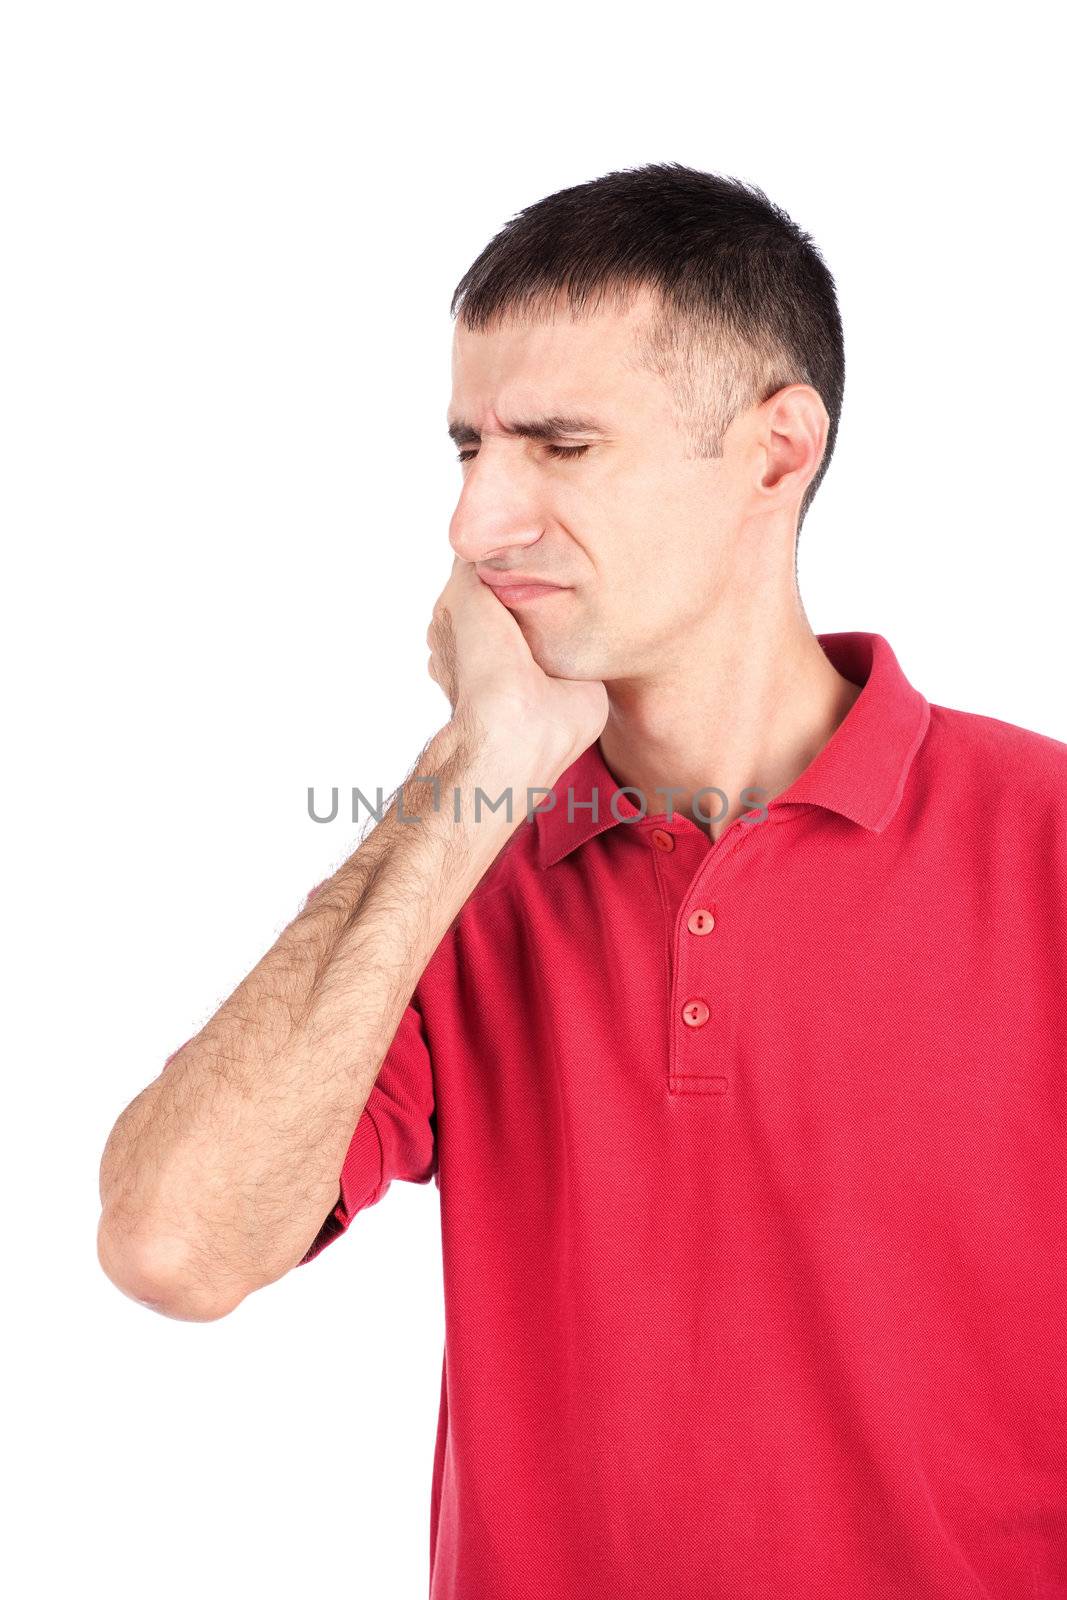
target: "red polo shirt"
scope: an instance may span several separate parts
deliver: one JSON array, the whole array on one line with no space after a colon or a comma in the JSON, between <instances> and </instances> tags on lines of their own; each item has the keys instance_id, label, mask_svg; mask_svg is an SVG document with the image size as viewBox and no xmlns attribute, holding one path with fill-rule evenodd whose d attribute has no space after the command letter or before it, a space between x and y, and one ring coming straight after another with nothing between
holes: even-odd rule
<instances>
[{"instance_id":1,"label":"red polo shirt","mask_svg":"<svg viewBox=\"0 0 1067 1600\"><path fill-rule=\"evenodd\" d=\"M826 747L756 821L738 819L715 841L684 817L616 820L610 803L617 786L594 743L559 779L552 808L519 825L443 939L418 984L359 1123L340 1179L341 1200L303 1260L309 1261L398 1178L440 1187L446 1334L431 1504L431 1600L1048 1600L1067 1595L1067 745L1004 722L931 704L909 684L885 638L867 632L820 635L830 661L863 690ZM629 795L616 798L619 819L640 818Z\"/></svg>"}]
</instances>

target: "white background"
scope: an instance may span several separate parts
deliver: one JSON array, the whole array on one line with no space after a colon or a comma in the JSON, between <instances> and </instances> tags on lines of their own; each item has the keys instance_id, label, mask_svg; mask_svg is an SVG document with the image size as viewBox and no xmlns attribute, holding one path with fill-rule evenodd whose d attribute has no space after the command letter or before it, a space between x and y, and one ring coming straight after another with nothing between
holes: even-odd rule
<instances>
[{"instance_id":1,"label":"white background","mask_svg":"<svg viewBox=\"0 0 1067 1600\"><path fill-rule=\"evenodd\" d=\"M461 475L446 435L452 290L471 260L514 211L556 189L623 167L670 159L756 182L814 236L836 277L846 333L847 389L837 453L801 535L800 584L813 628L880 631L926 698L1067 739L1063 666L1061 147L1054 49L1041 8L772 6L378 8L317 4L36 4L5 8L0 39L0 355L7 801L5 1073L6 1453L16 1474L3 1555L20 1595L421 1597L427 1586L430 1485L444 1332L436 1187L398 1184L321 1255L213 1324L178 1323L144 1310L109 1284L95 1258L98 1160L114 1119L265 951L314 885L355 847L352 827L308 820L307 785L394 788L448 708L426 671L425 626L452 564L446 534Z\"/></svg>"}]
</instances>

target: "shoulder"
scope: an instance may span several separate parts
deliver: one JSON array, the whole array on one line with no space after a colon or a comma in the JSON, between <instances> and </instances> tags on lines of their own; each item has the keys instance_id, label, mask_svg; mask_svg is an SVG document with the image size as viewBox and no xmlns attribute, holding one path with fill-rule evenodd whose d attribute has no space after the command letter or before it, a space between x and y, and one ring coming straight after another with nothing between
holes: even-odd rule
<instances>
[{"instance_id":1,"label":"shoulder","mask_svg":"<svg viewBox=\"0 0 1067 1600\"><path fill-rule=\"evenodd\" d=\"M1005 809L1033 820L1067 819L1067 743L1045 734L995 717L932 703L923 763L929 781L944 794L967 795L979 799L986 815Z\"/></svg>"},{"instance_id":2,"label":"shoulder","mask_svg":"<svg viewBox=\"0 0 1067 1600\"><path fill-rule=\"evenodd\" d=\"M931 742L939 755L970 761L986 760L1005 766L1028 766L1049 776L1067 780L1067 743L1035 730L979 713L931 704L930 726Z\"/></svg>"}]
</instances>

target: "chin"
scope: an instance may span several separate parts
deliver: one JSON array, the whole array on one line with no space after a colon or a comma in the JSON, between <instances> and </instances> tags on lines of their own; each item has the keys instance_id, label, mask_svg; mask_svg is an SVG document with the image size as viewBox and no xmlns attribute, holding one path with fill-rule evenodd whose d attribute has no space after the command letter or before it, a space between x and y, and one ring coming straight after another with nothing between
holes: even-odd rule
<instances>
[{"instance_id":1,"label":"chin","mask_svg":"<svg viewBox=\"0 0 1067 1600\"><path fill-rule=\"evenodd\" d=\"M570 641L558 639L540 640L528 638L531 654L539 667L550 677L580 680L596 678L596 674L584 651Z\"/></svg>"}]
</instances>

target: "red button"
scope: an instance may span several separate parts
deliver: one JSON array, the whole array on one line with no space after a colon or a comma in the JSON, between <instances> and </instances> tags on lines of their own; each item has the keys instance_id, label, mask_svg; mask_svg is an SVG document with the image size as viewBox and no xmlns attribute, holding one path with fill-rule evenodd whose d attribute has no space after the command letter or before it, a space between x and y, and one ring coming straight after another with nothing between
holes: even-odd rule
<instances>
[{"instance_id":1,"label":"red button","mask_svg":"<svg viewBox=\"0 0 1067 1600\"><path fill-rule=\"evenodd\" d=\"M710 1014L709 1008L702 999L693 999L686 1003L682 1011L683 1019L689 1027L696 1028L702 1026L708 1021Z\"/></svg>"},{"instance_id":2,"label":"red button","mask_svg":"<svg viewBox=\"0 0 1067 1600\"><path fill-rule=\"evenodd\" d=\"M699 908L691 913L687 921L688 930L692 933L698 935L705 935L714 929L715 919L711 912L704 908Z\"/></svg>"},{"instance_id":3,"label":"red button","mask_svg":"<svg viewBox=\"0 0 1067 1600\"><path fill-rule=\"evenodd\" d=\"M652 830L651 837L653 844L662 851L668 852L674 850L674 840L672 835L665 830L657 828Z\"/></svg>"}]
</instances>

